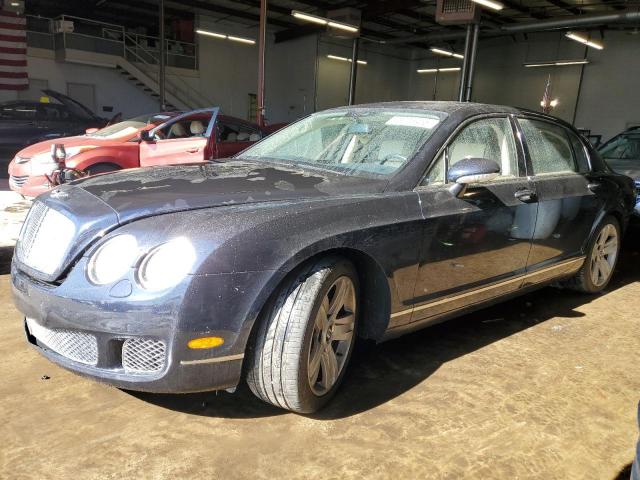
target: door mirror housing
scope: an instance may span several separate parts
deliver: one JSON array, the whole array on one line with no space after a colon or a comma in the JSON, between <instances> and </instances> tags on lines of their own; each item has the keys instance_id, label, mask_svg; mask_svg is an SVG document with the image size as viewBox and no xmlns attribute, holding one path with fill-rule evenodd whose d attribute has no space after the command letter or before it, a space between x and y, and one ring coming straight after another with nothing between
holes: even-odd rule
<instances>
[{"instance_id":1,"label":"door mirror housing","mask_svg":"<svg viewBox=\"0 0 640 480\"><path fill-rule=\"evenodd\" d=\"M150 130L142 130L139 136L141 141L150 143L154 142L154 139L150 132Z\"/></svg>"},{"instance_id":2,"label":"door mirror housing","mask_svg":"<svg viewBox=\"0 0 640 480\"><path fill-rule=\"evenodd\" d=\"M449 170L447 176L447 180L453 184L450 190L454 195L458 196L462 194L468 184L475 183L483 183L493 181L500 173L500 167L496 161L484 158L465 158L455 163Z\"/></svg>"}]
</instances>

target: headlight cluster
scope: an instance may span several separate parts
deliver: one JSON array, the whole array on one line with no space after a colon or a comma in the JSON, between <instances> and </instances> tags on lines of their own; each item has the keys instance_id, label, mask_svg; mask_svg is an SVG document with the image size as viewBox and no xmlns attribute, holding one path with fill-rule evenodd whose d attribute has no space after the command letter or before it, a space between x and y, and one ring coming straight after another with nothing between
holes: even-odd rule
<instances>
[{"instance_id":1,"label":"headlight cluster","mask_svg":"<svg viewBox=\"0 0 640 480\"><path fill-rule=\"evenodd\" d=\"M52 153L49 151L32 156L31 161L32 175L48 175L58 168L58 164L52 157ZM76 155L92 149L97 148L97 145L87 145L85 146L70 147L66 149L66 160L70 159Z\"/></svg>"},{"instance_id":2,"label":"headlight cluster","mask_svg":"<svg viewBox=\"0 0 640 480\"><path fill-rule=\"evenodd\" d=\"M145 290L156 291L165 290L177 284L188 274L196 260L196 255L194 247L188 239L181 237L155 247L141 257L135 236L124 234L113 237L107 241L96 250L89 260L87 268L87 274L91 282L97 285L103 285L112 283L125 275L129 269L139 263L137 274L137 281Z\"/></svg>"}]
</instances>

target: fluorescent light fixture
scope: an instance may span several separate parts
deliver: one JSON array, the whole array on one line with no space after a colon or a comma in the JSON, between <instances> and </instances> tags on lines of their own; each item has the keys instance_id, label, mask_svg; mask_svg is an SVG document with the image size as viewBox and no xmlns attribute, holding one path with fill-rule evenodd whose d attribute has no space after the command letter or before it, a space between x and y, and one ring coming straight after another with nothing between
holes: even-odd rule
<instances>
[{"instance_id":1,"label":"fluorescent light fixture","mask_svg":"<svg viewBox=\"0 0 640 480\"><path fill-rule=\"evenodd\" d=\"M435 68L419 69L415 71L418 73L427 73L446 72L456 72L461 70L461 68L459 67L449 67L447 68Z\"/></svg>"},{"instance_id":2,"label":"fluorescent light fixture","mask_svg":"<svg viewBox=\"0 0 640 480\"><path fill-rule=\"evenodd\" d=\"M433 47L429 49L434 53L445 56L452 57L460 59L464 59L464 56L451 51L446 50L439 48Z\"/></svg>"},{"instance_id":3,"label":"fluorescent light fixture","mask_svg":"<svg viewBox=\"0 0 640 480\"><path fill-rule=\"evenodd\" d=\"M542 67L563 66L580 65L584 65L589 63L589 61L585 59L580 59L578 60L560 60L551 62L529 63L525 63L524 66L528 68L537 67Z\"/></svg>"},{"instance_id":4,"label":"fluorescent light fixture","mask_svg":"<svg viewBox=\"0 0 640 480\"><path fill-rule=\"evenodd\" d=\"M359 29L356 27L351 25L345 24L339 22L329 21L327 26L334 28L343 30L351 32L358 32Z\"/></svg>"},{"instance_id":5,"label":"fluorescent light fixture","mask_svg":"<svg viewBox=\"0 0 640 480\"><path fill-rule=\"evenodd\" d=\"M338 56L330 54L326 57L331 59L336 60L347 62L352 62L352 59L345 57ZM366 65L367 65L367 61L361 60L357 60L357 64Z\"/></svg>"},{"instance_id":6,"label":"fluorescent light fixture","mask_svg":"<svg viewBox=\"0 0 640 480\"><path fill-rule=\"evenodd\" d=\"M604 47L602 43L591 40L587 37L578 33L574 32L568 32L564 35L568 38L588 46L600 50L602 50Z\"/></svg>"},{"instance_id":7,"label":"fluorescent light fixture","mask_svg":"<svg viewBox=\"0 0 640 480\"><path fill-rule=\"evenodd\" d=\"M359 31L359 27L352 25L340 22L335 21L331 19L303 12L296 10L292 10L291 15L301 20L321 25L326 25L332 28L348 31L354 33Z\"/></svg>"},{"instance_id":8,"label":"fluorescent light fixture","mask_svg":"<svg viewBox=\"0 0 640 480\"><path fill-rule=\"evenodd\" d=\"M241 43L253 45L255 44L255 40L245 38L241 37L223 34L209 31L200 29L197 29L195 32L201 35L208 36L221 39L225 39Z\"/></svg>"},{"instance_id":9,"label":"fluorescent light fixture","mask_svg":"<svg viewBox=\"0 0 640 480\"><path fill-rule=\"evenodd\" d=\"M495 10L501 10L505 7L502 3L492 0L472 0L473 2L489 8Z\"/></svg>"},{"instance_id":10,"label":"fluorescent light fixture","mask_svg":"<svg viewBox=\"0 0 640 480\"><path fill-rule=\"evenodd\" d=\"M201 35L209 36L217 38L226 39L227 35L217 33L199 29L198 28L195 32Z\"/></svg>"},{"instance_id":11,"label":"fluorescent light fixture","mask_svg":"<svg viewBox=\"0 0 640 480\"><path fill-rule=\"evenodd\" d=\"M250 44L252 45L256 43L255 42L254 40L240 37L234 36L229 35L228 37L227 35L228 40L229 40L241 43Z\"/></svg>"},{"instance_id":12,"label":"fluorescent light fixture","mask_svg":"<svg viewBox=\"0 0 640 480\"><path fill-rule=\"evenodd\" d=\"M296 18L318 24L325 25L329 23L328 20L321 17L306 13L295 10L292 10L291 15Z\"/></svg>"}]
</instances>

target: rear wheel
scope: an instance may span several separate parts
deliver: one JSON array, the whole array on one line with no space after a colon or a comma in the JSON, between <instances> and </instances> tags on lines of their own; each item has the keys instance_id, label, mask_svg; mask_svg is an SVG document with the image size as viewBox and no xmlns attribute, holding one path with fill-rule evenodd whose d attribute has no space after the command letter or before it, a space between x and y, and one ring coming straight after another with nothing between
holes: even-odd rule
<instances>
[{"instance_id":1,"label":"rear wheel","mask_svg":"<svg viewBox=\"0 0 640 480\"><path fill-rule=\"evenodd\" d=\"M285 283L264 313L248 362L247 382L253 393L261 399L276 406L300 413L311 413L325 405L335 393L343 378L352 353L356 332L358 308L358 286L357 275L351 262L336 258L328 258L319 261Z\"/></svg>"},{"instance_id":2,"label":"rear wheel","mask_svg":"<svg viewBox=\"0 0 640 480\"><path fill-rule=\"evenodd\" d=\"M599 225L594 236L589 244L585 262L574 278L568 281L568 286L580 291L587 293L597 293L605 289L611 278L616 265L619 254L621 243L620 227L618 222L613 216L606 216Z\"/></svg>"}]
</instances>

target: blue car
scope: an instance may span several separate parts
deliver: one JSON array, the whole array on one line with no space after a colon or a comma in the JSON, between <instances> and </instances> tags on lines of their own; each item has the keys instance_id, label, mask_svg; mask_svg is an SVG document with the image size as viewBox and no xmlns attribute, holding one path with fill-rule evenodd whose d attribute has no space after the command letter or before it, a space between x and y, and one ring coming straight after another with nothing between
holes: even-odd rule
<instances>
[{"instance_id":1,"label":"blue car","mask_svg":"<svg viewBox=\"0 0 640 480\"><path fill-rule=\"evenodd\" d=\"M638 191L640 191L640 125L627 130L614 137L599 148L599 153L610 167L615 171L633 178ZM640 217L640 199L637 201L634 213L635 217Z\"/></svg>"}]
</instances>

